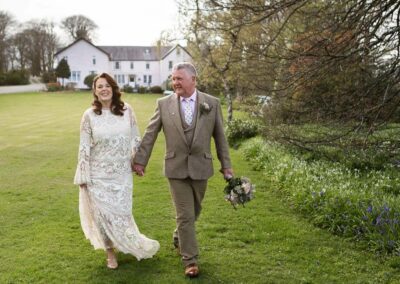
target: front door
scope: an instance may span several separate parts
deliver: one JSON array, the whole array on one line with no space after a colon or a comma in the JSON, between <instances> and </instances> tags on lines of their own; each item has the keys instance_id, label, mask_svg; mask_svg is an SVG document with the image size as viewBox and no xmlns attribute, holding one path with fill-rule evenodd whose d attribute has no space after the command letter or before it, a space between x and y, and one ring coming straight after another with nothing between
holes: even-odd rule
<instances>
[{"instance_id":1,"label":"front door","mask_svg":"<svg viewBox=\"0 0 400 284\"><path fill-rule=\"evenodd\" d=\"M136 85L136 81L135 83L136 79L136 75L132 74L130 74L129 76L128 74L129 80L129 84L131 87L135 87Z\"/></svg>"}]
</instances>

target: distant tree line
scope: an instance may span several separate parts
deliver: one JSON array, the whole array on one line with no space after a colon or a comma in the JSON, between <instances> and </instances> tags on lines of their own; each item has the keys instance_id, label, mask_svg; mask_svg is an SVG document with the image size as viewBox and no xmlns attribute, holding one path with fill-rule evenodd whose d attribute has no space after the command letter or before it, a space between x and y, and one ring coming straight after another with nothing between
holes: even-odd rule
<instances>
[{"instance_id":1,"label":"distant tree line","mask_svg":"<svg viewBox=\"0 0 400 284\"><path fill-rule=\"evenodd\" d=\"M269 99L264 106L263 115L268 135L304 147L316 144L325 144L339 143L345 137L359 133L369 136L386 123L394 121L400 122L400 94L399 90L400 70L400 2L392 0L195 0L179 0L181 14L185 21L183 27L192 54L200 71L200 81L203 88L224 93L229 107L229 119L232 119L232 99L236 97L247 98L266 95ZM314 134L298 132L291 126L312 124L327 125L315 130ZM332 132L330 125L338 125L340 131Z\"/></svg>"},{"instance_id":2,"label":"distant tree line","mask_svg":"<svg viewBox=\"0 0 400 284\"><path fill-rule=\"evenodd\" d=\"M23 23L18 23L12 15L5 11L0 11L0 76L12 70L23 70L28 72L34 76L39 76L54 71L54 55L61 46L60 40L55 31L56 24L47 20L34 20ZM82 15L75 15L63 19L59 25L67 34L71 41L82 38L92 42L97 25L93 21Z\"/></svg>"}]
</instances>

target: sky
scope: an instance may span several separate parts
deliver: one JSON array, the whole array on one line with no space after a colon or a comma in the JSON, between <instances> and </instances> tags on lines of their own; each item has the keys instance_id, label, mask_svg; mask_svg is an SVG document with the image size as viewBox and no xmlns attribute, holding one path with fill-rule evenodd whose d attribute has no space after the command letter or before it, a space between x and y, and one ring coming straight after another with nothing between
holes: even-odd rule
<instances>
[{"instance_id":1,"label":"sky","mask_svg":"<svg viewBox=\"0 0 400 284\"><path fill-rule=\"evenodd\" d=\"M45 19L50 20L58 25L62 19L74 15L82 15L92 20L99 27L96 31L96 37L93 42L96 45L122 45L143 46L154 45L163 30L172 30L178 28L178 10L177 5L174 0L115 0L111 1L77 0L0 0L0 10L5 11L12 15L20 24L32 20L38 20ZM60 37L61 42L68 45L71 41L61 29L57 28L56 32Z\"/></svg>"}]
</instances>

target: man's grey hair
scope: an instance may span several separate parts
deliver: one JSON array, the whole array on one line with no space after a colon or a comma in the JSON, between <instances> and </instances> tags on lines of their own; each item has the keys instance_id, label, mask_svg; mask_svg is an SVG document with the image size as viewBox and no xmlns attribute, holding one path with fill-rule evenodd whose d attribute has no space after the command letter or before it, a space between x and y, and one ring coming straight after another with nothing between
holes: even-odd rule
<instances>
[{"instance_id":1,"label":"man's grey hair","mask_svg":"<svg viewBox=\"0 0 400 284\"><path fill-rule=\"evenodd\" d=\"M192 76L197 77L197 73L196 69L192 63L188 62L179 62L174 65L172 69L172 72L183 69L185 70L192 75Z\"/></svg>"}]
</instances>

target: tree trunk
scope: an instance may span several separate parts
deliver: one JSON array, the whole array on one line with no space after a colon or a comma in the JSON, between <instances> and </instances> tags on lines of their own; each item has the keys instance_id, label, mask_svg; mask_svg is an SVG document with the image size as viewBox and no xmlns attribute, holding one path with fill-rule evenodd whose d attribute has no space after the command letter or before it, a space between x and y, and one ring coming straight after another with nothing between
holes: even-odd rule
<instances>
[{"instance_id":1,"label":"tree trunk","mask_svg":"<svg viewBox=\"0 0 400 284\"><path fill-rule=\"evenodd\" d=\"M227 120L230 121L232 120L233 116L233 108L232 97L229 86L228 85L227 80L226 80L223 75L222 78L224 89L225 96L227 101L228 109L228 115Z\"/></svg>"}]
</instances>

